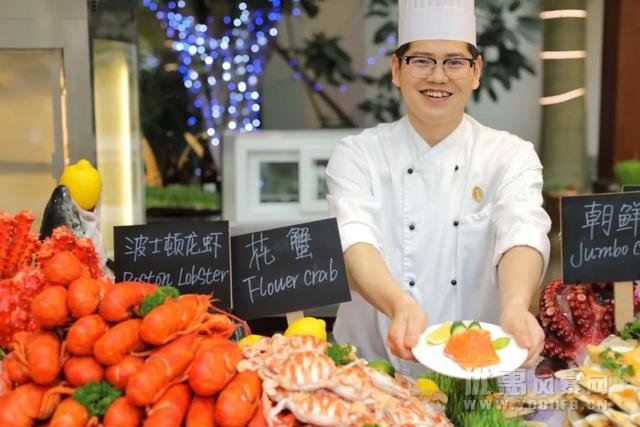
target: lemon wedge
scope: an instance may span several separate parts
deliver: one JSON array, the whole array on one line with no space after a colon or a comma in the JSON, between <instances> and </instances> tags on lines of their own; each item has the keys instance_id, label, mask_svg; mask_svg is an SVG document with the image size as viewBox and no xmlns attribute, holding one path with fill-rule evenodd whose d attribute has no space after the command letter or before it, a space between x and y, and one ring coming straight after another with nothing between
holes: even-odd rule
<instances>
[{"instance_id":1,"label":"lemon wedge","mask_svg":"<svg viewBox=\"0 0 640 427\"><path fill-rule=\"evenodd\" d=\"M440 390L437 384L432 380L424 378L418 378L414 385L414 389L423 397L428 397L432 395Z\"/></svg>"},{"instance_id":2,"label":"lemon wedge","mask_svg":"<svg viewBox=\"0 0 640 427\"><path fill-rule=\"evenodd\" d=\"M253 334L244 337L238 341L238 345L241 349L246 346L251 346L255 343L264 338L264 337L260 335Z\"/></svg>"},{"instance_id":3,"label":"lemon wedge","mask_svg":"<svg viewBox=\"0 0 640 427\"><path fill-rule=\"evenodd\" d=\"M508 337L501 337L492 341L493 346L495 350L501 350L507 347L510 342L510 338Z\"/></svg>"},{"instance_id":4,"label":"lemon wedge","mask_svg":"<svg viewBox=\"0 0 640 427\"><path fill-rule=\"evenodd\" d=\"M431 332L427 337L427 343L429 344L436 345L445 343L449 339L450 335L451 322L445 322Z\"/></svg>"}]
</instances>

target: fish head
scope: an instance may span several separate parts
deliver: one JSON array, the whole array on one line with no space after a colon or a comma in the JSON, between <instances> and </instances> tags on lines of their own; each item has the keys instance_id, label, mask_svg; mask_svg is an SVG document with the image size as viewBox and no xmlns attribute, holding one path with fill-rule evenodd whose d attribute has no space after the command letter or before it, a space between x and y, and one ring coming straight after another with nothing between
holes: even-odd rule
<instances>
[{"instance_id":1,"label":"fish head","mask_svg":"<svg viewBox=\"0 0 640 427\"><path fill-rule=\"evenodd\" d=\"M86 230L81 220L79 208L73 200L67 187L63 185L59 185L53 191L45 210L40 231L40 240L50 236L54 229L60 226L65 226L69 228L75 236L80 238L86 236Z\"/></svg>"}]
</instances>

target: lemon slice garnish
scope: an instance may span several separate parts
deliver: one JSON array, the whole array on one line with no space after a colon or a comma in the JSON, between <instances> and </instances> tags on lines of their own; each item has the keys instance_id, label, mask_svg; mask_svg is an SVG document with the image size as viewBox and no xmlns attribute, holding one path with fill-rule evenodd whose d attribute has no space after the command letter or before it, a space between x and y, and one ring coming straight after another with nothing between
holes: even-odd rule
<instances>
[{"instance_id":1,"label":"lemon slice garnish","mask_svg":"<svg viewBox=\"0 0 640 427\"><path fill-rule=\"evenodd\" d=\"M448 340L450 336L450 332L451 322L445 322L431 332L427 337L427 343L435 345L442 344Z\"/></svg>"}]
</instances>

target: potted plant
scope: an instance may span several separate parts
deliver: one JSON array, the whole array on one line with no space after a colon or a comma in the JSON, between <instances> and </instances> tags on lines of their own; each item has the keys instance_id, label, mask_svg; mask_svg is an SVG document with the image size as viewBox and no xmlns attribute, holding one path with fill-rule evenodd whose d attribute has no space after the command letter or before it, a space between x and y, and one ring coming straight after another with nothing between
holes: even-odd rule
<instances>
[{"instance_id":1,"label":"potted plant","mask_svg":"<svg viewBox=\"0 0 640 427\"><path fill-rule=\"evenodd\" d=\"M614 165L614 170L618 181L620 186L629 185L640 185L640 160L635 159L631 160L627 160L618 162Z\"/></svg>"}]
</instances>

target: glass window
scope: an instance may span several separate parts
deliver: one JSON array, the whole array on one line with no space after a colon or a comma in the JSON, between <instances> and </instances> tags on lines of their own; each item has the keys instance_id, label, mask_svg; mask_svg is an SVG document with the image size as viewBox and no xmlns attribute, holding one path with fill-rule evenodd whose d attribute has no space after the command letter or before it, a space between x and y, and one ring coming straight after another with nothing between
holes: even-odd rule
<instances>
[{"instance_id":1,"label":"glass window","mask_svg":"<svg viewBox=\"0 0 640 427\"><path fill-rule=\"evenodd\" d=\"M321 200L325 199L328 192L326 182L326 174L325 170L329 160L314 160L314 169L316 180L317 185L316 186L316 199Z\"/></svg>"},{"instance_id":2,"label":"glass window","mask_svg":"<svg viewBox=\"0 0 640 427\"><path fill-rule=\"evenodd\" d=\"M284 203L299 202L298 162L260 162L260 180L259 184L260 192L260 203Z\"/></svg>"},{"instance_id":3,"label":"glass window","mask_svg":"<svg viewBox=\"0 0 640 427\"><path fill-rule=\"evenodd\" d=\"M0 186L3 196L0 208L14 214L25 208L34 212L37 222L34 227L39 228L45 206L56 184L52 164L58 143L58 161L62 164L63 113L61 109L64 83L64 75L62 67L62 54L60 49L0 49L0 130Z\"/></svg>"},{"instance_id":4,"label":"glass window","mask_svg":"<svg viewBox=\"0 0 640 427\"><path fill-rule=\"evenodd\" d=\"M139 179L142 169L142 155L140 150L137 90L136 47L132 44L116 41L97 39L93 41L93 58L95 125L98 168L103 176L102 211L102 229L110 230L117 225L140 223L144 217L143 208L144 195L142 183ZM103 237L108 251L113 251L113 233L105 233Z\"/></svg>"}]
</instances>

